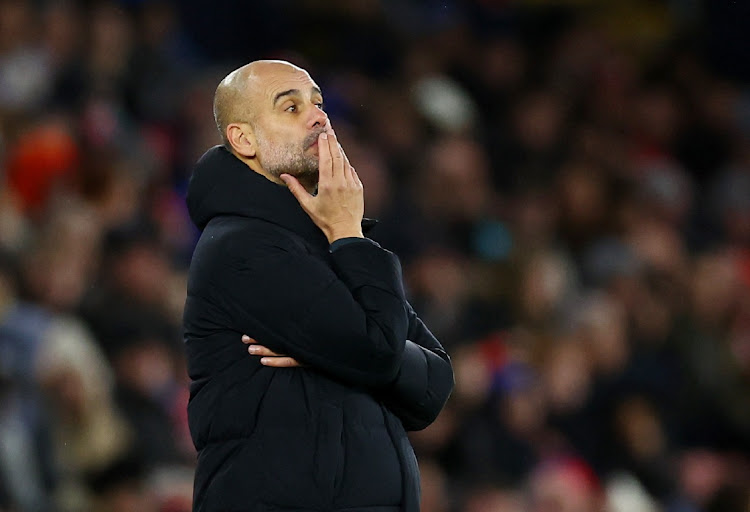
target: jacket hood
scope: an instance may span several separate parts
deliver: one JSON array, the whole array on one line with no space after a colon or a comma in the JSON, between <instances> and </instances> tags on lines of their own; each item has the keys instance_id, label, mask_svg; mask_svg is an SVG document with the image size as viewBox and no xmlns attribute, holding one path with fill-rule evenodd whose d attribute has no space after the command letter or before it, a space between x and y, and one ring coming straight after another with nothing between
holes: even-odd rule
<instances>
[{"instance_id":1,"label":"jacket hood","mask_svg":"<svg viewBox=\"0 0 750 512\"><path fill-rule=\"evenodd\" d=\"M208 150L197 162L189 182L186 200L189 214L194 224L202 231L212 218L224 215L235 215L266 220L298 233L308 239L323 237L323 233L312 221L286 186L274 183L251 169L235 156L222 144ZM368 232L378 221L365 218L362 222L363 231Z\"/></svg>"},{"instance_id":2,"label":"jacket hood","mask_svg":"<svg viewBox=\"0 0 750 512\"><path fill-rule=\"evenodd\" d=\"M221 145L209 149L196 164L189 182L186 200L189 214L194 224L202 231L212 218L225 215L235 215L266 220L280 225L306 236L322 236L322 233L307 215L292 194L285 186L274 183L251 169Z\"/></svg>"}]
</instances>

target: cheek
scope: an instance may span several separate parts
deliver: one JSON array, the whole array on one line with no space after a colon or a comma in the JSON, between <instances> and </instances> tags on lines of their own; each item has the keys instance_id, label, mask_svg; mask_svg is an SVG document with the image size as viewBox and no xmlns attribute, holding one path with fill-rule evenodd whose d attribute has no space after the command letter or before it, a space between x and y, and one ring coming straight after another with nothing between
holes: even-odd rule
<instances>
[{"instance_id":1,"label":"cheek","mask_svg":"<svg viewBox=\"0 0 750 512\"><path fill-rule=\"evenodd\" d=\"M274 163L283 161L284 155L287 151L283 144L277 142L267 144L263 154L264 160L270 163L274 161Z\"/></svg>"},{"instance_id":2,"label":"cheek","mask_svg":"<svg viewBox=\"0 0 750 512\"><path fill-rule=\"evenodd\" d=\"M258 135L257 140L257 154L261 161L265 161L272 157L275 152L275 145L270 141L274 139L264 136Z\"/></svg>"},{"instance_id":3,"label":"cheek","mask_svg":"<svg viewBox=\"0 0 750 512\"><path fill-rule=\"evenodd\" d=\"M281 167L288 164L290 160L298 160L305 152L304 147L304 141L306 137L306 133L302 133L294 127L282 126L265 127L265 129L256 133L256 140L259 160L264 167L271 169Z\"/></svg>"}]
</instances>

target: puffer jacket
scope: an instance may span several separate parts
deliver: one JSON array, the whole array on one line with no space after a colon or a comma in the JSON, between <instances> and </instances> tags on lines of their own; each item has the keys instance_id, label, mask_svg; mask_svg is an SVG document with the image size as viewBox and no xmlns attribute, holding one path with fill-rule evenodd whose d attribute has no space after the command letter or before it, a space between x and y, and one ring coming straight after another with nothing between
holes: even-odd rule
<instances>
[{"instance_id":1,"label":"puffer jacket","mask_svg":"<svg viewBox=\"0 0 750 512\"><path fill-rule=\"evenodd\" d=\"M449 357L405 299L399 262L393 254L366 238L332 248L289 191L254 172L221 145L210 149L196 164L189 186L187 201L192 220L202 232L191 263L184 317L185 345L191 382L189 425L198 456L194 493L194 512L308 511L415 512L419 510L419 468L405 431L424 428L436 418L453 388L453 374ZM261 365L258 358L248 354L240 335L247 334L274 351L290 355L306 366L299 368L272 368Z\"/></svg>"}]
</instances>

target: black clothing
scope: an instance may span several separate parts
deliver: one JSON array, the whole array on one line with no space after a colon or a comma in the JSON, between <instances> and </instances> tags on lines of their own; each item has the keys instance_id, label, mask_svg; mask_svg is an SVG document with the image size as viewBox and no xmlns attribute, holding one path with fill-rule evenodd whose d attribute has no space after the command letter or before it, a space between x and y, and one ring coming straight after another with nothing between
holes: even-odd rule
<instances>
[{"instance_id":1,"label":"black clothing","mask_svg":"<svg viewBox=\"0 0 750 512\"><path fill-rule=\"evenodd\" d=\"M187 201L192 220L203 231L191 263L184 321L188 368L192 381L189 414L191 433L199 454L194 493L194 512L299 511L415 512L419 509L418 467L405 431L424 428L436 418L453 388L453 374L448 356L405 299L397 258L374 242L341 244L330 252L328 242L288 190L255 173L220 145L208 151L198 162L190 182ZM243 332L278 353L288 354L307 366L302 368L272 368L261 366L258 357L250 356L240 338Z\"/></svg>"}]
</instances>

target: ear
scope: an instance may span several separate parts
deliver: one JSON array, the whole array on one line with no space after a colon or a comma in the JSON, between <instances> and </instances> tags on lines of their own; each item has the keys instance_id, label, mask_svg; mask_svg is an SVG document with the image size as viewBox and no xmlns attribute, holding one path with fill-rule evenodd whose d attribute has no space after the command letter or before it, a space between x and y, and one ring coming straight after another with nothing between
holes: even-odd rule
<instances>
[{"instance_id":1,"label":"ear","mask_svg":"<svg viewBox=\"0 0 750 512\"><path fill-rule=\"evenodd\" d=\"M249 124L245 123L232 123L227 126L226 130L227 140L235 151L240 155L249 158L255 157L257 150L256 141Z\"/></svg>"}]
</instances>

